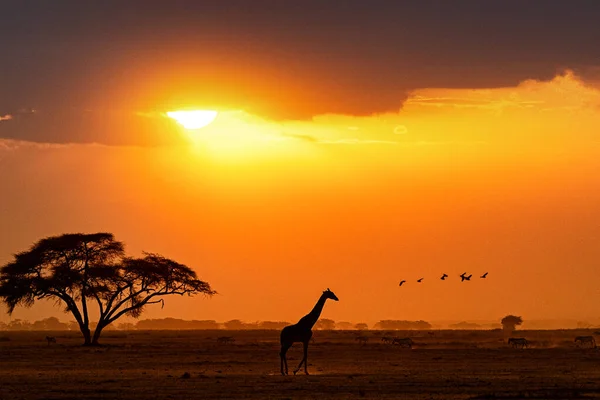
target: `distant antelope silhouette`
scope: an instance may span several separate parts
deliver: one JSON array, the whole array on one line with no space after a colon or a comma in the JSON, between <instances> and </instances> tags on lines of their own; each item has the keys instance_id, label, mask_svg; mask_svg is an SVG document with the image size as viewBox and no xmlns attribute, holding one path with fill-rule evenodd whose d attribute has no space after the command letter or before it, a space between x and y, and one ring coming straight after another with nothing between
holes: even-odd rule
<instances>
[{"instance_id":1,"label":"distant antelope silhouette","mask_svg":"<svg viewBox=\"0 0 600 400\"><path fill-rule=\"evenodd\" d=\"M443 280L445 280L448 276L448 275L444 273L440 279Z\"/></svg>"},{"instance_id":2,"label":"distant antelope silhouette","mask_svg":"<svg viewBox=\"0 0 600 400\"><path fill-rule=\"evenodd\" d=\"M392 343L394 338L393 337L385 336L381 338L381 341L384 343L390 344Z\"/></svg>"},{"instance_id":3,"label":"distant antelope silhouette","mask_svg":"<svg viewBox=\"0 0 600 400\"><path fill-rule=\"evenodd\" d=\"M399 286L401 286L407 281L403 280L399 283Z\"/></svg>"},{"instance_id":4,"label":"distant antelope silhouette","mask_svg":"<svg viewBox=\"0 0 600 400\"><path fill-rule=\"evenodd\" d=\"M323 309L325 303L327 299L331 299L335 301L339 301L338 297L328 288L322 294L311 312L300 319L298 323L284 327L281 332L280 338L281 348L280 354L281 362L281 375L288 375L288 368L286 354L289 349L295 342L299 342L303 343L304 351L304 355L298 367L293 371L294 375L299 371L303 364L305 372L308 376L307 362L308 346L312 336L312 328L318 320Z\"/></svg>"},{"instance_id":5,"label":"distant antelope silhouette","mask_svg":"<svg viewBox=\"0 0 600 400\"><path fill-rule=\"evenodd\" d=\"M583 347L587 345L592 348L596 348L596 344L595 339L593 336L577 336L574 341L577 345Z\"/></svg>"},{"instance_id":6,"label":"distant antelope silhouette","mask_svg":"<svg viewBox=\"0 0 600 400\"><path fill-rule=\"evenodd\" d=\"M412 348L412 347L414 343L412 339L410 338L394 338L392 342L393 345L400 345L401 347L405 347Z\"/></svg>"},{"instance_id":7,"label":"distant antelope silhouette","mask_svg":"<svg viewBox=\"0 0 600 400\"><path fill-rule=\"evenodd\" d=\"M364 336L359 336L354 339L358 342L358 343L362 345L366 345L368 341L368 337Z\"/></svg>"},{"instance_id":8,"label":"distant antelope silhouette","mask_svg":"<svg viewBox=\"0 0 600 400\"><path fill-rule=\"evenodd\" d=\"M485 272L481 277L480 275L480 278L485 279L487 277L488 273L489 272Z\"/></svg>"},{"instance_id":9,"label":"distant antelope silhouette","mask_svg":"<svg viewBox=\"0 0 600 400\"><path fill-rule=\"evenodd\" d=\"M51 336L46 336L46 338L45 338L49 346L52 343L56 343L56 338Z\"/></svg>"},{"instance_id":10,"label":"distant antelope silhouette","mask_svg":"<svg viewBox=\"0 0 600 400\"><path fill-rule=\"evenodd\" d=\"M519 348L523 349L528 347L529 346L529 342L527 339L523 338L509 338L508 340L508 344L512 346L514 348Z\"/></svg>"},{"instance_id":11,"label":"distant antelope silhouette","mask_svg":"<svg viewBox=\"0 0 600 400\"><path fill-rule=\"evenodd\" d=\"M220 344L230 344L235 342L235 340L233 337L229 336L225 336L221 337L218 337L217 339L217 343Z\"/></svg>"}]
</instances>

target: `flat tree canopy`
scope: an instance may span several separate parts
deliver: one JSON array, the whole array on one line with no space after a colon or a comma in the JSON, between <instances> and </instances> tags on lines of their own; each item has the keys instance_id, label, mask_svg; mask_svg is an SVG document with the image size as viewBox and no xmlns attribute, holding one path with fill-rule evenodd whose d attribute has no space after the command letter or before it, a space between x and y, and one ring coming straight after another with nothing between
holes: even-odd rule
<instances>
[{"instance_id":1,"label":"flat tree canopy","mask_svg":"<svg viewBox=\"0 0 600 400\"><path fill-rule=\"evenodd\" d=\"M125 255L123 243L115 240L111 232L90 234L68 234L42 239L28 250L15 255L14 260L0 268L0 300L7 305L9 314L18 306L31 307L37 299L53 299L74 316L83 335L85 345L97 345L102 330L123 315L139 317L147 304L164 303L164 296L173 295L215 294L208 283L199 279L194 271L188 267L157 254L145 253L143 258L132 258ZM97 307L99 318L93 336L90 330L89 307Z\"/></svg>"}]
</instances>

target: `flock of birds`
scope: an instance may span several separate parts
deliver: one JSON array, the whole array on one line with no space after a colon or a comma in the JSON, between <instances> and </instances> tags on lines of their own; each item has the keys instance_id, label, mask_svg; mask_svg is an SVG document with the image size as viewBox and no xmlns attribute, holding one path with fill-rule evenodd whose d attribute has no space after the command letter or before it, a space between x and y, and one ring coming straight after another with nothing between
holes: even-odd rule
<instances>
[{"instance_id":1,"label":"flock of birds","mask_svg":"<svg viewBox=\"0 0 600 400\"><path fill-rule=\"evenodd\" d=\"M465 272L458 276L461 278L461 282L468 281L470 281L472 277L472 274L468 275L467 276L467 272ZM439 278L442 280L446 280L449 276L445 273ZM484 274L479 277L482 279L486 279L489 272L485 272ZM407 282L406 280L402 280L401 282L400 280L399 286L401 286ZM416 283L422 283L422 282L424 278L417 279Z\"/></svg>"}]
</instances>

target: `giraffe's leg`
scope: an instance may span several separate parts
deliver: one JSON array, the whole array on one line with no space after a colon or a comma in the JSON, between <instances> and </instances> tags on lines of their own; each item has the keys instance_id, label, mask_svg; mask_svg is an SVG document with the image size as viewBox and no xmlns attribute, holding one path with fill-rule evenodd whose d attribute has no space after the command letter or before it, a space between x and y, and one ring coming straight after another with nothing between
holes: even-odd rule
<instances>
[{"instance_id":1,"label":"giraffe's leg","mask_svg":"<svg viewBox=\"0 0 600 400\"><path fill-rule=\"evenodd\" d=\"M308 375L309 375L307 367L308 365L307 357L308 351L308 347L309 343L307 342L305 343L304 344L304 366L305 374Z\"/></svg>"},{"instance_id":2,"label":"giraffe's leg","mask_svg":"<svg viewBox=\"0 0 600 400\"><path fill-rule=\"evenodd\" d=\"M281 363L281 374L283 375L287 375L288 373L288 368L286 354L290 346L286 344L287 345L282 345L280 353Z\"/></svg>"},{"instance_id":3,"label":"giraffe's leg","mask_svg":"<svg viewBox=\"0 0 600 400\"><path fill-rule=\"evenodd\" d=\"M304 355L300 363L297 368L292 372L294 372L294 376L300 369L304 363L305 373L308 374L307 367L307 358L308 346L309 342L307 341L305 342L303 342L304 350Z\"/></svg>"}]
</instances>

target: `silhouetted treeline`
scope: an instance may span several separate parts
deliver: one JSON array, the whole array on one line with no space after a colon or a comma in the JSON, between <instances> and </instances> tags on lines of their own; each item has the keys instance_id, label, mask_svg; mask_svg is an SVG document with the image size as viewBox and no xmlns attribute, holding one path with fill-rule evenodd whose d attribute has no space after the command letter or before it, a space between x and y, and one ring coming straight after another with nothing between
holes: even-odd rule
<instances>
[{"instance_id":1,"label":"silhouetted treeline","mask_svg":"<svg viewBox=\"0 0 600 400\"><path fill-rule=\"evenodd\" d=\"M224 322L218 322L214 320L188 320L173 318L163 318L159 319L145 319L134 322L122 322L109 329L128 330L216 330L220 329L231 330L279 330L292 323L285 321L268 321L246 322L236 319ZM80 326L74 321L62 322L55 317L49 317L32 323L26 320L16 319L6 323L0 322L0 330L23 331L21 330L42 331L46 330L57 331L78 331ZM330 319L323 318L316 323L314 329L319 330L366 330L370 327L365 323L353 323L345 321L336 322ZM431 325L423 321L389 321L378 322L374 328L390 330L395 329L430 329ZM97 323L91 322L89 327L93 328Z\"/></svg>"},{"instance_id":2,"label":"silhouetted treeline","mask_svg":"<svg viewBox=\"0 0 600 400\"><path fill-rule=\"evenodd\" d=\"M420 320L420 321L394 320L382 320L375 324L374 329L381 330L425 330L432 329L432 325L425 321Z\"/></svg>"}]
</instances>

